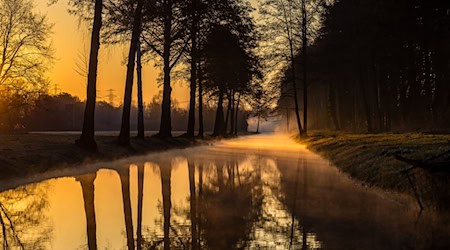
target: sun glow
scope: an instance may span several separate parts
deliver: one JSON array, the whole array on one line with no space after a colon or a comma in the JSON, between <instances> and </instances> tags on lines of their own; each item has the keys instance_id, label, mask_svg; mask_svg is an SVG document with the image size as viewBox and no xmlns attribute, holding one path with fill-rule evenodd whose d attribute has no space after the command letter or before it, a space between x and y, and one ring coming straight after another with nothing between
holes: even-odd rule
<instances>
[{"instance_id":1,"label":"sun glow","mask_svg":"<svg viewBox=\"0 0 450 250\"><path fill-rule=\"evenodd\" d=\"M272 134L268 134L266 135L262 135L258 136L248 137L239 138L234 140L226 141L221 142L218 146L221 147L246 148L261 149L271 150L269 149L278 150L282 150L297 151L302 149L306 149L306 146L302 144L296 142L286 134L278 134L275 136Z\"/></svg>"}]
</instances>

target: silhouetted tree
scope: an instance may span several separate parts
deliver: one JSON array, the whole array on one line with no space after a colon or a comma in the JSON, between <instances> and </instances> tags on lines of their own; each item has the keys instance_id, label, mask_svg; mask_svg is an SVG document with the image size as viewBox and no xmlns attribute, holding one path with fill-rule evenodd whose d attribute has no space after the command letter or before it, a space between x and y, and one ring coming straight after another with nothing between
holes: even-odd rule
<instances>
[{"instance_id":1,"label":"silhouetted tree","mask_svg":"<svg viewBox=\"0 0 450 250\"><path fill-rule=\"evenodd\" d=\"M152 54L162 58L163 76L163 93L160 129L158 135L162 137L171 137L172 126L171 115L171 94L172 90L171 83L171 73L173 68L179 63L181 58L186 51L189 44L185 23L187 18L185 14L185 2L177 0L161 0L156 2L155 17L143 22L143 30L142 37L144 44L144 51L151 51Z\"/></svg>"},{"instance_id":2,"label":"silhouetted tree","mask_svg":"<svg viewBox=\"0 0 450 250\"><path fill-rule=\"evenodd\" d=\"M119 136L119 143L123 145L129 145L130 137L130 114L131 110L132 90L134 74L136 55L137 50L138 52L138 46L140 46L139 39L141 31L141 20L143 5L143 0L137 0L137 5L135 10L133 28L130 44L130 48L128 57L127 72L125 87L125 94L124 99L122 120L122 124Z\"/></svg>"},{"instance_id":3,"label":"silhouetted tree","mask_svg":"<svg viewBox=\"0 0 450 250\"><path fill-rule=\"evenodd\" d=\"M87 94L82 133L79 140L76 141L77 145L92 150L97 150L97 145L94 138L95 130L95 113L96 97L97 87L96 89L97 81L98 57L100 46L100 33L102 25L102 20L103 0L95 0L93 22L92 26L90 54L89 59L89 64L87 84ZM84 9L88 5L90 4L83 0L72 0L71 2L75 8Z\"/></svg>"},{"instance_id":4,"label":"silhouetted tree","mask_svg":"<svg viewBox=\"0 0 450 250\"><path fill-rule=\"evenodd\" d=\"M48 22L46 16L35 11L33 1L27 0L0 0L0 7L0 53L0 109L2 129L11 130L16 126L18 121L39 96L46 92L48 81L45 75L52 61L51 43L49 41L49 37L52 27Z\"/></svg>"}]
</instances>

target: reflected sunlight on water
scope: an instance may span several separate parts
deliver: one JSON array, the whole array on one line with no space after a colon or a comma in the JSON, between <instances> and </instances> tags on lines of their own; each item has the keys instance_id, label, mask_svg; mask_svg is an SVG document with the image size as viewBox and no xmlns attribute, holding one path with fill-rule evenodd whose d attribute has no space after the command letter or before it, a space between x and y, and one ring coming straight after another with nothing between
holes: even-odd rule
<instances>
[{"instance_id":1,"label":"reflected sunlight on water","mask_svg":"<svg viewBox=\"0 0 450 250\"><path fill-rule=\"evenodd\" d=\"M220 142L215 146L176 150L129 159L130 164L119 161L108 164L102 163L100 170L70 175L20 187L0 193L0 221L3 225L2 242L12 248L41 249L134 249L141 245L143 249L358 249L436 249L450 246L448 217L429 214L419 215L414 208L388 200L375 191L362 187L342 174L327 161L312 153L285 136L261 135Z\"/></svg>"}]
</instances>

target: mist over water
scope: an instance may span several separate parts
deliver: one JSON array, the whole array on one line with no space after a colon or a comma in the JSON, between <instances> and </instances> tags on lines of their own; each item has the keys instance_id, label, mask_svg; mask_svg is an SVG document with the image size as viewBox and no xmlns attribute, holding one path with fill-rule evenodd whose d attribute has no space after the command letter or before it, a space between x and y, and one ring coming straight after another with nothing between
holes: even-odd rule
<instances>
[{"instance_id":1,"label":"mist over water","mask_svg":"<svg viewBox=\"0 0 450 250\"><path fill-rule=\"evenodd\" d=\"M101 163L33 178L35 181L55 177L35 183L22 185L20 180L15 180L15 188L0 192L1 216L6 232L2 241L18 249L22 244L25 249L126 249L135 248L139 245L145 249L434 249L450 247L448 216L425 213L420 215L411 199L387 200L385 195L356 183L340 172L326 160L310 152L302 145L291 141L287 135L270 134L245 137L220 142L214 145L180 150L175 150L108 163ZM31 179L22 182L29 183Z\"/></svg>"}]
</instances>

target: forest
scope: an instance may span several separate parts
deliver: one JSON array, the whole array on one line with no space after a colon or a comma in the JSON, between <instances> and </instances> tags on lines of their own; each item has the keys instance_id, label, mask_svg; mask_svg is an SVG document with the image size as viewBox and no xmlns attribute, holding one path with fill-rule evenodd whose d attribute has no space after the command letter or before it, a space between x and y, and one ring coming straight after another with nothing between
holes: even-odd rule
<instances>
[{"instance_id":1,"label":"forest","mask_svg":"<svg viewBox=\"0 0 450 250\"><path fill-rule=\"evenodd\" d=\"M44 15L35 13L31 0L1 1L2 17L1 21L2 47L0 86L1 130L5 132L20 130L82 130L77 145L96 149L95 130L119 130L118 143L129 145L131 129L137 129L139 138L144 138L144 131L157 130L160 138L171 138L173 130L185 131L185 138L203 137L206 130L217 136L234 135L239 130L246 130L246 119L257 116L258 121L281 117L283 130L306 136L309 129L324 129L368 133L391 132L448 132L450 125L450 3L436 0L365 1L345 0L262 0L258 1L232 0L192 0L188 1L168 0L70 0L68 11L91 25L91 46L85 71L87 97L85 102L64 94L53 97L49 95L49 81L45 75L54 60L49 36L52 28ZM125 92L120 109L97 100L97 76L100 47L127 43ZM153 61L161 69L160 82L163 92L149 104L144 104L142 96L142 65ZM65 117L63 126L44 126L36 120L44 119L45 101L72 98L77 107L61 103L59 110L72 111L72 117ZM189 104L187 110L181 110L172 99L172 87L174 79L183 79L189 84ZM133 106L133 88L137 89L137 104Z\"/></svg>"},{"instance_id":2,"label":"forest","mask_svg":"<svg viewBox=\"0 0 450 250\"><path fill-rule=\"evenodd\" d=\"M291 97L293 90L291 71L296 70L295 77L307 74L308 78L299 77L297 88L302 92L302 86L307 86L310 99L308 117L311 121L311 127L357 132L431 132L436 133L449 132L450 124L450 60L450 1L407 1L381 1L370 0L364 1L342 0L335 2L327 7L312 7L314 1L308 1L311 19L306 27L307 35L303 52L296 53L288 68L283 73L282 96L279 100L279 109L292 110L294 105Z\"/></svg>"}]
</instances>

